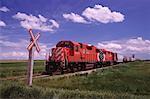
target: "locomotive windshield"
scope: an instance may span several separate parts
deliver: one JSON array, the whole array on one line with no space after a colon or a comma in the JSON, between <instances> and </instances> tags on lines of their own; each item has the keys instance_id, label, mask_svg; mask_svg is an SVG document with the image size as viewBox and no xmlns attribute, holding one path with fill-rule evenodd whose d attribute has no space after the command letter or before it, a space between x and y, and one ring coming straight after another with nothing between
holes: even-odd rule
<instances>
[{"instance_id":1,"label":"locomotive windshield","mask_svg":"<svg viewBox=\"0 0 150 99\"><path fill-rule=\"evenodd\" d=\"M56 46L57 47L64 47L68 48L73 49L73 44L69 41L63 41L59 42Z\"/></svg>"}]
</instances>

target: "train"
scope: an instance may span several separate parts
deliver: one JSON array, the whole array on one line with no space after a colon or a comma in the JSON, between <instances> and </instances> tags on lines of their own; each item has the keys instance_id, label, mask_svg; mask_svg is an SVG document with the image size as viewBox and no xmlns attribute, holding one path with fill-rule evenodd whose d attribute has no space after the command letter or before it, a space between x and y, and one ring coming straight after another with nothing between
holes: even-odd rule
<instances>
[{"instance_id":1,"label":"train","mask_svg":"<svg viewBox=\"0 0 150 99\"><path fill-rule=\"evenodd\" d=\"M56 45L56 47L51 49L51 56L49 53L47 60L46 58L45 69L46 73L50 75L53 75L53 73L58 71L62 74L65 72L63 71L74 72L76 69L76 71L80 71L85 70L88 65L89 65L93 68L99 68L104 66L108 66L112 65L117 64L118 60L118 54L114 52L110 51L106 49L100 49L92 45L86 44L81 43L72 41L59 41ZM126 58L121 59L125 62L129 61Z\"/></svg>"}]
</instances>

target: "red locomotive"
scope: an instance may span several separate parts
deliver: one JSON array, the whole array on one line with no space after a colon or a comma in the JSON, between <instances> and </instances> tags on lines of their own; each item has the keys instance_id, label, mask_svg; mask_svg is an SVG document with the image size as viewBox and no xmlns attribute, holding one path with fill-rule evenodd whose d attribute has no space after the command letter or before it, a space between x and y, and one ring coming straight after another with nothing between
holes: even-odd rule
<instances>
[{"instance_id":1,"label":"red locomotive","mask_svg":"<svg viewBox=\"0 0 150 99\"><path fill-rule=\"evenodd\" d=\"M100 67L105 64L110 65L111 65L117 62L117 53L114 53L110 51L103 49L99 49L96 47L92 45L89 45L75 42L69 41L61 41L57 43L56 48L52 48L52 52L51 50L52 55L50 56L46 62L46 72L51 75L52 75L53 72L59 71L63 74L65 70L69 71L74 72L74 70L78 70L79 71L81 70L85 70L87 65L90 64L95 68Z\"/></svg>"}]
</instances>

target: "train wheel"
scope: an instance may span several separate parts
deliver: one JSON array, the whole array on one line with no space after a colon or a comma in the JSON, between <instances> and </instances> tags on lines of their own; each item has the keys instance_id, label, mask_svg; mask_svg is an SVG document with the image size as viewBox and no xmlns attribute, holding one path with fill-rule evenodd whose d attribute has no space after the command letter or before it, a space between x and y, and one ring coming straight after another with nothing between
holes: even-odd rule
<instances>
[{"instance_id":1,"label":"train wheel","mask_svg":"<svg viewBox=\"0 0 150 99\"><path fill-rule=\"evenodd\" d=\"M59 68L61 74L64 74L64 71L62 67Z\"/></svg>"},{"instance_id":2,"label":"train wheel","mask_svg":"<svg viewBox=\"0 0 150 99\"><path fill-rule=\"evenodd\" d=\"M63 73L64 75L64 71L66 64L65 66L65 61L63 62L61 62L59 68L59 69L62 75Z\"/></svg>"},{"instance_id":3,"label":"train wheel","mask_svg":"<svg viewBox=\"0 0 150 99\"><path fill-rule=\"evenodd\" d=\"M114 63L112 62L110 62L110 66L114 65Z\"/></svg>"},{"instance_id":4,"label":"train wheel","mask_svg":"<svg viewBox=\"0 0 150 99\"><path fill-rule=\"evenodd\" d=\"M94 64L93 67L93 69L97 68L97 64Z\"/></svg>"},{"instance_id":5,"label":"train wheel","mask_svg":"<svg viewBox=\"0 0 150 99\"><path fill-rule=\"evenodd\" d=\"M102 63L100 62L99 61L96 65L96 68L101 68L102 67Z\"/></svg>"},{"instance_id":6,"label":"train wheel","mask_svg":"<svg viewBox=\"0 0 150 99\"><path fill-rule=\"evenodd\" d=\"M68 67L69 71L73 73L74 71L74 65L76 64L72 63L68 65Z\"/></svg>"},{"instance_id":7,"label":"train wheel","mask_svg":"<svg viewBox=\"0 0 150 99\"><path fill-rule=\"evenodd\" d=\"M50 67L49 70L47 72L48 75L52 76L53 74L52 69Z\"/></svg>"},{"instance_id":8,"label":"train wheel","mask_svg":"<svg viewBox=\"0 0 150 99\"><path fill-rule=\"evenodd\" d=\"M82 68L80 64L77 66L77 70L80 71L82 70Z\"/></svg>"},{"instance_id":9,"label":"train wheel","mask_svg":"<svg viewBox=\"0 0 150 99\"><path fill-rule=\"evenodd\" d=\"M52 76L53 74L52 70L50 73L49 71L49 75Z\"/></svg>"},{"instance_id":10,"label":"train wheel","mask_svg":"<svg viewBox=\"0 0 150 99\"><path fill-rule=\"evenodd\" d=\"M52 75L52 68L50 68L50 64L47 64L46 67L46 74L51 75Z\"/></svg>"},{"instance_id":11,"label":"train wheel","mask_svg":"<svg viewBox=\"0 0 150 99\"><path fill-rule=\"evenodd\" d=\"M62 68L61 73L62 74L64 74L64 70Z\"/></svg>"},{"instance_id":12,"label":"train wheel","mask_svg":"<svg viewBox=\"0 0 150 99\"><path fill-rule=\"evenodd\" d=\"M72 65L71 68L70 68L72 73L74 73L74 69Z\"/></svg>"},{"instance_id":13,"label":"train wheel","mask_svg":"<svg viewBox=\"0 0 150 99\"><path fill-rule=\"evenodd\" d=\"M86 69L86 64L82 64L81 69L84 70Z\"/></svg>"}]
</instances>

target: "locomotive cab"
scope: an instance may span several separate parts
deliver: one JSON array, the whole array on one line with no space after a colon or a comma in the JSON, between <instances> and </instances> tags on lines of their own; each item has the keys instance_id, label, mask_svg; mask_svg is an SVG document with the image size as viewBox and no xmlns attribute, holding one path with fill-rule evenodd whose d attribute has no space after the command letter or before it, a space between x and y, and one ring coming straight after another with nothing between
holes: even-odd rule
<instances>
[{"instance_id":1,"label":"locomotive cab","mask_svg":"<svg viewBox=\"0 0 150 99\"><path fill-rule=\"evenodd\" d=\"M55 46L57 47L61 47L70 49L69 50L69 54L73 56L74 54L74 50L73 52L74 48L74 44L70 41L61 41Z\"/></svg>"},{"instance_id":2,"label":"locomotive cab","mask_svg":"<svg viewBox=\"0 0 150 99\"><path fill-rule=\"evenodd\" d=\"M58 47L63 47L73 49L73 45L71 41L62 41L58 42L59 43L55 46Z\"/></svg>"}]
</instances>

